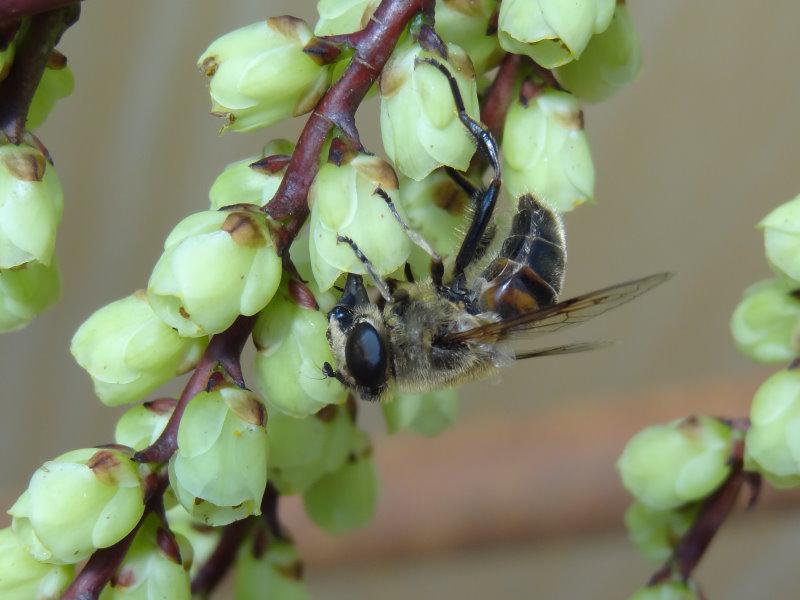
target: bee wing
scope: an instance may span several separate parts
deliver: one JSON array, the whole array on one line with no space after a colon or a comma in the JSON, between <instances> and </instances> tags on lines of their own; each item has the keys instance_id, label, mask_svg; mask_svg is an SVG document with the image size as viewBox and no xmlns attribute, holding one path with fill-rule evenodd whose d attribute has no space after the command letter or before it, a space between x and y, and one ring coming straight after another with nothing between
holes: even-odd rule
<instances>
[{"instance_id":1,"label":"bee wing","mask_svg":"<svg viewBox=\"0 0 800 600\"><path fill-rule=\"evenodd\" d=\"M603 341L596 342L586 342L572 343L558 346L548 347L531 351L523 352L515 354L515 359L520 360L537 357L551 356L576 353L590 351L611 346L615 342Z\"/></svg>"},{"instance_id":2,"label":"bee wing","mask_svg":"<svg viewBox=\"0 0 800 600\"><path fill-rule=\"evenodd\" d=\"M661 273L626 282L578 296L504 320L490 323L466 330L452 333L447 336L447 342L496 341L517 333L534 334L550 333L565 327L583 322L628 302L659 285L671 277L673 273Z\"/></svg>"}]
</instances>

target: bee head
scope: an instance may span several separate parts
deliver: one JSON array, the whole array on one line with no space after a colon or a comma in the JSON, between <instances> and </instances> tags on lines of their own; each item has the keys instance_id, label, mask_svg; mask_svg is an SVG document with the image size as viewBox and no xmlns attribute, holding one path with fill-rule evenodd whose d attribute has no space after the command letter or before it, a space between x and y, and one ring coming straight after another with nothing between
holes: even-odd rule
<instances>
[{"instance_id":1,"label":"bee head","mask_svg":"<svg viewBox=\"0 0 800 600\"><path fill-rule=\"evenodd\" d=\"M381 314L376 306L368 302L351 301L354 296L348 294L346 285L346 291L339 303L329 313L328 339L336 363L334 374L343 384L355 392L362 400L379 400L388 389L389 377L389 351Z\"/></svg>"}]
</instances>

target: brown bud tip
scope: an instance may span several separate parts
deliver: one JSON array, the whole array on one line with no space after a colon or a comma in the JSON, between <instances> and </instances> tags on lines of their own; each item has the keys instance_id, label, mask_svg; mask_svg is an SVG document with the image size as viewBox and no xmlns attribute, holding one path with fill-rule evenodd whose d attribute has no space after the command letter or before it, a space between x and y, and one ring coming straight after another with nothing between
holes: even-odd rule
<instances>
[{"instance_id":1,"label":"brown bud tip","mask_svg":"<svg viewBox=\"0 0 800 600\"><path fill-rule=\"evenodd\" d=\"M301 34L304 30L308 31L308 27L302 19L289 15L267 18L267 25L272 29L287 38L293 40L298 43L302 43Z\"/></svg>"},{"instance_id":2,"label":"brown bud tip","mask_svg":"<svg viewBox=\"0 0 800 600\"><path fill-rule=\"evenodd\" d=\"M323 422L327 423L332 421L336 417L338 410L335 405L329 404L324 407L317 412L314 416Z\"/></svg>"},{"instance_id":3,"label":"brown bud tip","mask_svg":"<svg viewBox=\"0 0 800 600\"><path fill-rule=\"evenodd\" d=\"M265 425L267 418L265 407L254 395L245 391L246 392L234 394L226 398L226 402L231 410L242 420L253 425L261 427Z\"/></svg>"},{"instance_id":4,"label":"brown bud tip","mask_svg":"<svg viewBox=\"0 0 800 600\"><path fill-rule=\"evenodd\" d=\"M291 299L300 307L309 310L318 310L319 306L311 290L306 285L295 279L290 279L288 283L288 292Z\"/></svg>"},{"instance_id":5,"label":"brown bud tip","mask_svg":"<svg viewBox=\"0 0 800 600\"><path fill-rule=\"evenodd\" d=\"M341 49L335 44L329 41L315 37L312 37L302 50L319 65L325 65L336 61L341 53Z\"/></svg>"},{"instance_id":6,"label":"brown bud tip","mask_svg":"<svg viewBox=\"0 0 800 600\"><path fill-rule=\"evenodd\" d=\"M121 588L132 587L136 582L135 574L132 569L126 569L114 574L110 580L111 585L116 588Z\"/></svg>"},{"instance_id":7,"label":"brown bud tip","mask_svg":"<svg viewBox=\"0 0 800 600\"><path fill-rule=\"evenodd\" d=\"M284 155L271 155L254 162L249 165L250 168L260 173L267 174L274 174L284 169L288 164L291 159L291 155Z\"/></svg>"},{"instance_id":8,"label":"brown bud tip","mask_svg":"<svg viewBox=\"0 0 800 600\"><path fill-rule=\"evenodd\" d=\"M9 153L3 157L2 161L5 167L16 179L30 182L41 181L44 175L46 166L46 160L43 154L33 149L24 147L19 147L16 152Z\"/></svg>"},{"instance_id":9,"label":"brown bud tip","mask_svg":"<svg viewBox=\"0 0 800 600\"><path fill-rule=\"evenodd\" d=\"M352 423L356 423L357 419L358 411L358 407L357 402L354 396L350 394L347 399L345 405L348 412L348 415Z\"/></svg>"},{"instance_id":10,"label":"brown bud tip","mask_svg":"<svg viewBox=\"0 0 800 600\"><path fill-rule=\"evenodd\" d=\"M56 49L53 49L48 59L46 67L55 70L60 70L66 67L67 63L67 57Z\"/></svg>"},{"instance_id":11,"label":"brown bud tip","mask_svg":"<svg viewBox=\"0 0 800 600\"><path fill-rule=\"evenodd\" d=\"M298 581L303 579L304 571L304 564L299 560L287 565L276 565L275 568L281 575L289 579L296 580Z\"/></svg>"},{"instance_id":12,"label":"brown bud tip","mask_svg":"<svg viewBox=\"0 0 800 600\"><path fill-rule=\"evenodd\" d=\"M157 544L163 554L170 560L178 564L182 564L182 560L178 544L172 532L162 527L158 527L156 536Z\"/></svg>"},{"instance_id":13,"label":"brown bud tip","mask_svg":"<svg viewBox=\"0 0 800 600\"><path fill-rule=\"evenodd\" d=\"M200 67L201 72L205 74L207 77L211 77L215 74L217 70L219 65L215 56L208 56L202 63Z\"/></svg>"},{"instance_id":14,"label":"brown bud tip","mask_svg":"<svg viewBox=\"0 0 800 600\"><path fill-rule=\"evenodd\" d=\"M120 464L118 457L110 450L100 450L91 457L87 463L87 467L91 469L97 478L110 485L116 483L116 478L113 472Z\"/></svg>"},{"instance_id":15,"label":"brown bud tip","mask_svg":"<svg viewBox=\"0 0 800 600\"><path fill-rule=\"evenodd\" d=\"M176 399L170 398L161 398L150 401L144 403L144 407L148 410L156 414L161 415L171 413L174 409L177 403Z\"/></svg>"},{"instance_id":16,"label":"brown bud tip","mask_svg":"<svg viewBox=\"0 0 800 600\"><path fill-rule=\"evenodd\" d=\"M543 88L530 79L526 79L522 84L520 89L519 98L522 105L526 107L529 105L530 101L539 96Z\"/></svg>"},{"instance_id":17,"label":"brown bud tip","mask_svg":"<svg viewBox=\"0 0 800 600\"><path fill-rule=\"evenodd\" d=\"M263 228L258 225L257 216L239 211L229 213L221 228L230 234L236 244L247 247L260 247L266 244Z\"/></svg>"}]
</instances>

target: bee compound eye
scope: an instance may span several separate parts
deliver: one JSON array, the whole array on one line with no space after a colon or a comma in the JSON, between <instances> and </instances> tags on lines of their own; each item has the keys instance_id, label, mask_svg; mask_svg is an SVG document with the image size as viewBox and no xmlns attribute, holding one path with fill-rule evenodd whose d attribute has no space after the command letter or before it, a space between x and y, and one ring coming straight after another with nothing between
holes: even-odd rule
<instances>
[{"instance_id":1,"label":"bee compound eye","mask_svg":"<svg viewBox=\"0 0 800 600\"><path fill-rule=\"evenodd\" d=\"M373 325L367 322L359 322L348 334L345 349L345 358L348 370L359 385L371 388L378 387L386 382L387 353L384 343L380 335Z\"/></svg>"}]
</instances>

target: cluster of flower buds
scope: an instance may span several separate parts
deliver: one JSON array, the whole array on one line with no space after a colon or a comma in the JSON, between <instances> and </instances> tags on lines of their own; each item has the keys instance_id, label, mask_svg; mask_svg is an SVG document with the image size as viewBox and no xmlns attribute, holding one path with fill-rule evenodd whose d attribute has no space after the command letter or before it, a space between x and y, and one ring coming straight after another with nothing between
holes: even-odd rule
<instances>
[{"instance_id":1,"label":"cluster of flower buds","mask_svg":"<svg viewBox=\"0 0 800 600\"><path fill-rule=\"evenodd\" d=\"M503 201L516 206L516 197L532 193L562 213L594 198L594 173L579 103L608 97L635 76L639 65L638 43L627 9L611 0L556 1L436 0L435 10L411 19L370 91L379 94L381 134L386 159L370 154L343 124L322 145L316 176L308 189L309 218L286 250L288 223L270 218L264 208L281 187L296 148L286 140L272 140L259 153L226 166L211 185L208 209L188 216L174 227L144 289L110 303L87 318L72 338L71 352L90 377L99 400L109 406L130 405L117 423L114 446L73 451L43 465L12 509L13 527L0 532L0 591L10 597L58 598L73 575L73 565L129 536L130 548L101 598L190 598L190 579L221 544L221 528L240 520L251 526L236 558L235 598L308 597L295 547L266 529L269 494L300 495L307 514L318 526L335 534L366 525L376 512L378 481L369 438L356 424L354 400L324 366L334 362L327 334L328 316L348 272L402 280L409 271L420 280L429 274L431 257L409 238L406 224L447 262L456 255L474 203L468 187L481 185L484 169L465 121L480 119L479 93L487 93L488 75L510 53L522 54L510 83L511 105L498 130L502 135ZM199 57L198 65L207 78L213 113L223 118L223 130L246 132L309 112L355 59L359 37L350 35L373 23L379 0L318 0L319 20L313 28L293 17L274 17L222 35ZM58 177L38 145L0 144L0 332L21 327L56 299L59 283L52 251L63 202ZM620 464L644 504L628 520L650 523L640 542L663 553L666 541L694 518L688 509L709 490L708 475L724 479L731 436L718 421L703 421L692 424L673 424L645 439ZM382 407L388 431L434 436L455 422L458 403L455 389L397 396ZM72 76L61 54L53 53L28 113L28 130L40 125L57 99L71 92ZM244 387L241 372L219 356L214 342L243 323L253 325L255 393ZM147 398L172 379L196 367L201 374L211 360L210 377L189 399ZM642 467L658 446L675 450L653 493ZM149 464L137 461L168 438L175 452ZM0 80L14 63L14 42L0 52ZM168 511L152 507L153 481ZM706 431L689 441L685 427Z\"/></svg>"}]
</instances>

